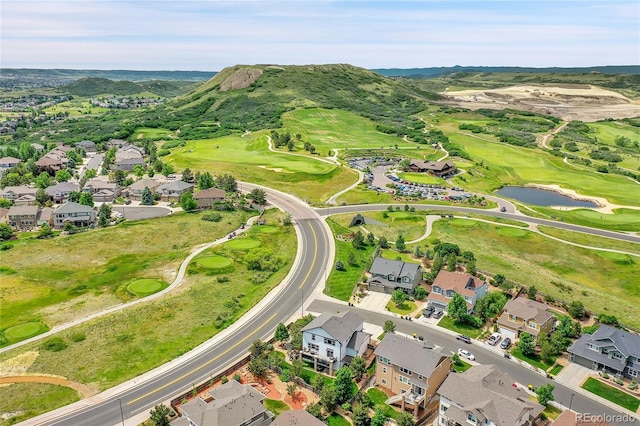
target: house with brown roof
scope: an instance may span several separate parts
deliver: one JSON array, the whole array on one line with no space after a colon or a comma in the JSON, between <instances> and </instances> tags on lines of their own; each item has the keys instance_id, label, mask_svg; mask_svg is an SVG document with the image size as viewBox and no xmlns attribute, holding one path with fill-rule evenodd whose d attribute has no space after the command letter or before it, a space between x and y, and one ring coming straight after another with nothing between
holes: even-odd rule
<instances>
[{"instance_id":1,"label":"house with brown roof","mask_svg":"<svg viewBox=\"0 0 640 426\"><path fill-rule=\"evenodd\" d=\"M553 421L552 426L611 426L611 423L605 420L603 415L595 415L587 413L576 413L574 410L565 410Z\"/></svg>"},{"instance_id":2,"label":"house with brown roof","mask_svg":"<svg viewBox=\"0 0 640 426\"><path fill-rule=\"evenodd\" d=\"M442 426L494 425L499 426L532 426L545 407L530 400L528 394L523 389L516 387L514 378L507 374L500 371L493 365L477 365L462 373L450 374L438 390L440 397L438 424Z\"/></svg>"},{"instance_id":3,"label":"house with brown roof","mask_svg":"<svg viewBox=\"0 0 640 426\"><path fill-rule=\"evenodd\" d=\"M304 409L298 409L296 410L290 410L282 412L273 422L270 426L326 426L326 424L312 415Z\"/></svg>"},{"instance_id":4,"label":"house with brown roof","mask_svg":"<svg viewBox=\"0 0 640 426\"><path fill-rule=\"evenodd\" d=\"M30 230L37 226L37 218L39 210L38 206L23 205L25 206L11 206L8 213L8 220L10 226L18 230Z\"/></svg>"},{"instance_id":5,"label":"house with brown roof","mask_svg":"<svg viewBox=\"0 0 640 426\"><path fill-rule=\"evenodd\" d=\"M180 405L181 417L170 423L174 426L264 426L271 425L275 417L262 403L266 396L249 385L244 385L233 380L209 391L212 400L208 402L199 397Z\"/></svg>"},{"instance_id":6,"label":"house with brown roof","mask_svg":"<svg viewBox=\"0 0 640 426\"><path fill-rule=\"evenodd\" d=\"M149 179L142 179L135 182L128 187L128 191L129 197L133 200L140 201L142 193L145 188L149 188L153 194L155 193L157 188L163 183L157 180Z\"/></svg>"},{"instance_id":7,"label":"house with brown roof","mask_svg":"<svg viewBox=\"0 0 640 426\"><path fill-rule=\"evenodd\" d=\"M37 219L37 225L40 226L44 225L45 223L49 225L49 226L53 226L53 209L49 207L45 207L40 210Z\"/></svg>"},{"instance_id":8,"label":"house with brown roof","mask_svg":"<svg viewBox=\"0 0 640 426\"><path fill-rule=\"evenodd\" d=\"M95 178L86 182L82 191L91 193L95 202L113 202L121 193L121 189L118 184L113 182L109 182Z\"/></svg>"},{"instance_id":9,"label":"house with brown roof","mask_svg":"<svg viewBox=\"0 0 640 426\"><path fill-rule=\"evenodd\" d=\"M14 205L17 206L27 206L34 205L38 204L35 196L30 194L26 194L21 196L14 200Z\"/></svg>"},{"instance_id":10,"label":"house with brown roof","mask_svg":"<svg viewBox=\"0 0 640 426\"><path fill-rule=\"evenodd\" d=\"M476 302L488 292L488 284L475 276L465 273L452 272L441 270L438 274L432 285L432 291L428 297L428 305L433 306L437 309L446 310L449 303L454 294L461 294L465 299L469 313L473 312Z\"/></svg>"},{"instance_id":11,"label":"house with brown roof","mask_svg":"<svg viewBox=\"0 0 640 426\"><path fill-rule=\"evenodd\" d=\"M17 186L6 186L4 189L0 190L0 198L4 198L9 200L14 201L23 196L27 195L31 195L35 197L37 192L37 188L32 187L24 185Z\"/></svg>"},{"instance_id":12,"label":"house with brown roof","mask_svg":"<svg viewBox=\"0 0 640 426\"><path fill-rule=\"evenodd\" d=\"M59 158L42 157L35 163L41 172L45 171L52 174L64 168L65 168L65 163Z\"/></svg>"},{"instance_id":13,"label":"house with brown roof","mask_svg":"<svg viewBox=\"0 0 640 426\"><path fill-rule=\"evenodd\" d=\"M197 204L197 209L208 209L212 208L215 203L224 202L226 194L225 191L217 188L210 188L208 189L202 190L195 193L193 197Z\"/></svg>"},{"instance_id":14,"label":"house with brown roof","mask_svg":"<svg viewBox=\"0 0 640 426\"><path fill-rule=\"evenodd\" d=\"M2 176L4 172L18 165L21 161L20 159L13 157L2 157L4 158L0 158L0 176Z\"/></svg>"},{"instance_id":15,"label":"house with brown roof","mask_svg":"<svg viewBox=\"0 0 640 426\"><path fill-rule=\"evenodd\" d=\"M427 172L436 176L441 177L451 175L455 173L457 169L455 165L452 161L430 161L424 160L412 159L409 165L409 169L414 172L418 172L423 173Z\"/></svg>"},{"instance_id":16,"label":"house with brown roof","mask_svg":"<svg viewBox=\"0 0 640 426\"><path fill-rule=\"evenodd\" d=\"M376 360L376 384L388 390L391 394L399 396L397 400L401 405L403 409L412 408L414 416L418 416L419 408L426 408L435 396L437 390L445 380L451 368L451 359L449 354L444 354L426 342L399 336L393 333L387 333L375 350ZM393 397L389 403L393 403Z\"/></svg>"},{"instance_id":17,"label":"house with brown roof","mask_svg":"<svg viewBox=\"0 0 640 426\"><path fill-rule=\"evenodd\" d=\"M519 298L509 300L504 307L503 311L498 320L499 331L503 336L508 337L514 340L518 338L521 332L527 332L536 337L541 331L547 333L551 332L556 319L554 315L549 312L549 306L543 303L532 300L525 297L517 297Z\"/></svg>"}]
</instances>

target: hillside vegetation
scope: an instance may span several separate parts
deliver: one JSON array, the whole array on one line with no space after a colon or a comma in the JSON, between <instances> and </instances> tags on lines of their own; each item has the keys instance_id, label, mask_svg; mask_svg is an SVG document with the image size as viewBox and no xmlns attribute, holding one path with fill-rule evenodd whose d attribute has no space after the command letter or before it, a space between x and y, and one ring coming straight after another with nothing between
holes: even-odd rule
<instances>
[{"instance_id":1,"label":"hillside vegetation","mask_svg":"<svg viewBox=\"0 0 640 426\"><path fill-rule=\"evenodd\" d=\"M135 83L131 81L122 80L116 81L104 78L98 78L89 77L82 78L70 84L60 87L59 90L70 94L83 97L101 95L125 95L123 96L135 95L149 92L159 96L168 97L174 97L185 93L194 88L198 84L193 82L179 81L164 81L156 80L139 82Z\"/></svg>"}]
</instances>

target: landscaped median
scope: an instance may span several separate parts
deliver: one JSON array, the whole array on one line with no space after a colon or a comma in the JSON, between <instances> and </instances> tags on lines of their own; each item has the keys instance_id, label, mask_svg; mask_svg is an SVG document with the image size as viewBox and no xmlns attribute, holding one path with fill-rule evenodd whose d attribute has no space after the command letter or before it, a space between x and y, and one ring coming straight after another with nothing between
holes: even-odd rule
<instances>
[{"instance_id":1,"label":"landscaped median","mask_svg":"<svg viewBox=\"0 0 640 426\"><path fill-rule=\"evenodd\" d=\"M637 398L621 390L606 384L590 376L581 387L605 399L623 407L633 412L636 412L640 406L640 399Z\"/></svg>"}]
</instances>

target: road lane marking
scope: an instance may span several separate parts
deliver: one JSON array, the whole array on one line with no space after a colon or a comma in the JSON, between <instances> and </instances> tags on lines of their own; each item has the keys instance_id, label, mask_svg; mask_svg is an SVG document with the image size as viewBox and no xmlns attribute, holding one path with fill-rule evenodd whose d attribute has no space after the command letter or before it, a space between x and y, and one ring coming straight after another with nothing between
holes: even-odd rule
<instances>
[{"instance_id":1,"label":"road lane marking","mask_svg":"<svg viewBox=\"0 0 640 426\"><path fill-rule=\"evenodd\" d=\"M247 340L253 335L257 333L260 329L264 328L279 312L276 312L267 320L260 326L241 340L217 356L210 360L187 373L177 378L172 381L165 384L131 401L127 402L127 406L128 405L135 403L175 383L200 370L219 359L221 357L225 355Z\"/></svg>"},{"instance_id":2,"label":"road lane marking","mask_svg":"<svg viewBox=\"0 0 640 426\"><path fill-rule=\"evenodd\" d=\"M299 288L300 289L305 285L308 280L310 275L314 268L317 258L317 256L314 256L313 259L312 264L307 274L300 285ZM310 225L310 229L311 229L314 240L314 244L316 248L316 254L318 250L317 238L316 234L312 225Z\"/></svg>"}]
</instances>

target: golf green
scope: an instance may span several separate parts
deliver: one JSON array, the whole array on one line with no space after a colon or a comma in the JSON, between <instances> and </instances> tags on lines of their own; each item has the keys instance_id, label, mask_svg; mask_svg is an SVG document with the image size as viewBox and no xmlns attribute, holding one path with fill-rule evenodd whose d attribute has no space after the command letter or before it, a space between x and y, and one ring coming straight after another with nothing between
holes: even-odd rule
<instances>
[{"instance_id":1,"label":"golf green","mask_svg":"<svg viewBox=\"0 0 640 426\"><path fill-rule=\"evenodd\" d=\"M212 269L221 269L229 266L233 264L232 260L226 257L217 255L203 257L197 260L197 263L201 266L205 268Z\"/></svg>"},{"instance_id":2,"label":"golf green","mask_svg":"<svg viewBox=\"0 0 640 426\"><path fill-rule=\"evenodd\" d=\"M49 330L47 326L39 322L27 322L8 328L4 333L7 339L11 342L15 342L23 340L34 336L40 334Z\"/></svg>"},{"instance_id":3,"label":"golf green","mask_svg":"<svg viewBox=\"0 0 640 426\"><path fill-rule=\"evenodd\" d=\"M140 279L132 282L127 286L128 291L138 296L146 296L157 292L167 286L165 283L157 280L151 279Z\"/></svg>"},{"instance_id":4,"label":"golf green","mask_svg":"<svg viewBox=\"0 0 640 426\"><path fill-rule=\"evenodd\" d=\"M225 245L229 248L235 250L246 250L257 247L261 244L259 240L254 239L250 238L239 238L227 242Z\"/></svg>"},{"instance_id":5,"label":"golf green","mask_svg":"<svg viewBox=\"0 0 640 426\"><path fill-rule=\"evenodd\" d=\"M497 229L498 233L504 236L515 237L522 237L527 235L528 231L521 229L509 227L498 227Z\"/></svg>"},{"instance_id":6,"label":"golf green","mask_svg":"<svg viewBox=\"0 0 640 426\"><path fill-rule=\"evenodd\" d=\"M255 227L256 231L262 233L269 233L267 234L275 233L278 231L278 227L271 225L261 225Z\"/></svg>"},{"instance_id":7,"label":"golf green","mask_svg":"<svg viewBox=\"0 0 640 426\"><path fill-rule=\"evenodd\" d=\"M449 222L451 225L463 227L475 227L477 223L476 221L465 219L453 218L455 219L450 219Z\"/></svg>"},{"instance_id":8,"label":"golf green","mask_svg":"<svg viewBox=\"0 0 640 426\"><path fill-rule=\"evenodd\" d=\"M406 219L415 217L416 216L408 212L402 211L396 211L394 212L390 212L388 213L389 217L396 219Z\"/></svg>"}]
</instances>

